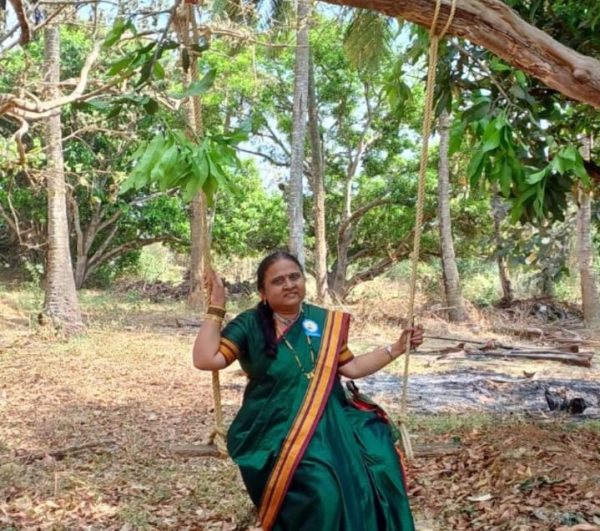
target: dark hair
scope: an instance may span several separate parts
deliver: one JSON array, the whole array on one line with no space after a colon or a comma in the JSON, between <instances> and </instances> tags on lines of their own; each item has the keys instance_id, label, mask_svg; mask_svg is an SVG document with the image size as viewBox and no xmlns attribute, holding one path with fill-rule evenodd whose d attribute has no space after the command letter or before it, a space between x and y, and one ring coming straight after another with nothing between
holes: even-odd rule
<instances>
[{"instance_id":1,"label":"dark hair","mask_svg":"<svg viewBox=\"0 0 600 531\"><path fill-rule=\"evenodd\" d=\"M273 317L273 310L265 299L259 303L257 307L257 313L261 330L262 330L265 342L265 353L270 357L275 358L277 350L277 340ZM294 262L299 268L302 273L303 271L302 266L296 256L286 251L277 251L270 254L263 259L259 265L257 271L257 289L260 291L264 289L264 282L267 269L274 263L280 260L288 260Z\"/></svg>"}]
</instances>

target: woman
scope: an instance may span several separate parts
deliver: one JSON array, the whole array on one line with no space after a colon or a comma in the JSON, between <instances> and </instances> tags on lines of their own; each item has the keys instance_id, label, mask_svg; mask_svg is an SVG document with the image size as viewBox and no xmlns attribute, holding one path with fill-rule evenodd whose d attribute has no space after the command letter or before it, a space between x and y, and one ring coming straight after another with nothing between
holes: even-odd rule
<instances>
[{"instance_id":1,"label":"woman","mask_svg":"<svg viewBox=\"0 0 600 531\"><path fill-rule=\"evenodd\" d=\"M356 409L346 400L339 377L358 378L374 373L403 353L408 340L415 346L422 342L422 329L404 330L395 343L354 358L347 346L349 315L304 303L305 280L301 266L295 256L278 251L262 260L257 272L257 285L261 300L257 307L240 314L220 332L226 299L222 282L212 271L209 279L210 307L195 342L193 352L194 366L206 370L220 370L237 359L249 378L241 408L230 427L227 438L228 451L240 468L244 482L258 511L264 530L357 531L408 531L414 529L399 462L388 424L375 413Z\"/></svg>"}]
</instances>

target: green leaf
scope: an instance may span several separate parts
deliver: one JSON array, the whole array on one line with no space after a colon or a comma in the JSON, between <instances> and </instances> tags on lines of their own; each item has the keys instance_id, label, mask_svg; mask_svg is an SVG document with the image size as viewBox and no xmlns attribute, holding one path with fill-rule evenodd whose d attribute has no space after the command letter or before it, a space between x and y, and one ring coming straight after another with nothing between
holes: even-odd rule
<instances>
[{"instance_id":1,"label":"green leaf","mask_svg":"<svg viewBox=\"0 0 600 531\"><path fill-rule=\"evenodd\" d=\"M448 156L452 156L460 150L464 136L465 127L464 122L460 121L455 121L452 126L450 134L448 153Z\"/></svg>"},{"instance_id":2,"label":"green leaf","mask_svg":"<svg viewBox=\"0 0 600 531\"><path fill-rule=\"evenodd\" d=\"M515 72L515 76L517 80L520 84L524 86L527 85L527 78L525 74L521 71L520 70L516 70Z\"/></svg>"},{"instance_id":3,"label":"green leaf","mask_svg":"<svg viewBox=\"0 0 600 531\"><path fill-rule=\"evenodd\" d=\"M478 151L472 158L469 163L467 170L467 177L469 180L471 186L475 187L477 180L481 174L483 169L485 153L482 151Z\"/></svg>"},{"instance_id":4,"label":"green leaf","mask_svg":"<svg viewBox=\"0 0 600 531\"><path fill-rule=\"evenodd\" d=\"M560 156L563 158L571 161L576 162L580 156L580 155L577 149L573 146L569 146L560 151Z\"/></svg>"},{"instance_id":5,"label":"green leaf","mask_svg":"<svg viewBox=\"0 0 600 531\"><path fill-rule=\"evenodd\" d=\"M483 152L487 152L491 151L495 149L500 145L501 139L502 129L498 127L498 122L495 120L489 123L484 132L482 142L483 140L483 144L481 148Z\"/></svg>"},{"instance_id":6,"label":"green leaf","mask_svg":"<svg viewBox=\"0 0 600 531\"><path fill-rule=\"evenodd\" d=\"M156 79L163 80L165 77L165 71L161 64L158 61L154 63L153 68L153 74Z\"/></svg>"},{"instance_id":7,"label":"green leaf","mask_svg":"<svg viewBox=\"0 0 600 531\"><path fill-rule=\"evenodd\" d=\"M513 223L518 221L521 217L524 211L524 204L537 192L536 187L530 187L518 196L516 200L513 203L513 207L511 213L511 219Z\"/></svg>"},{"instance_id":8,"label":"green leaf","mask_svg":"<svg viewBox=\"0 0 600 531\"><path fill-rule=\"evenodd\" d=\"M175 164L178 154L178 147L174 143L170 142L166 144L166 148L162 153L158 161L150 171L150 180L158 183L162 191L164 191L170 187L171 176L170 171Z\"/></svg>"},{"instance_id":9,"label":"green leaf","mask_svg":"<svg viewBox=\"0 0 600 531\"><path fill-rule=\"evenodd\" d=\"M136 29L131 20L125 20L119 17L115 21L111 29L106 36L102 46L103 49L108 49L118 41L126 30L130 30L134 33L136 33Z\"/></svg>"},{"instance_id":10,"label":"green leaf","mask_svg":"<svg viewBox=\"0 0 600 531\"><path fill-rule=\"evenodd\" d=\"M193 174L187 181L184 187L183 196L184 201L188 202L192 200L196 195L201 188L202 185Z\"/></svg>"},{"instance_id":11,"label":"green leaf","mask_svg":"<svg viewBox=\"0 0 600 531\"><path fill-rule=\"evenodd\" d=\"M510 71L512 68L503 62L498 58L496 57L492 57L490 61L490 66L493 71L498 72L503 72Z\"/></svg>"},{"instance_id":12,"label":"green leaf","mask_svg":"<svg viewBox=\"0 0 600 531\"><path fill-rule=\"evenodd\" d=\"M510 194L512 182L512 168L508 160L505 156L502 160L501 167L499 174L499 179L501 191L504 196L508 197Z\"/></svg>"},{"instance_id":13,"label":"green leaf","mask_svg":"<svg viewBox=\"0 0 600 531\"><path fill-rule=\"evenodd\" d=\"M133 61L135 57L132 55L128 55L112 63L111 62L111 66L107 72L107 75L112 76L116 75L124 69L128 67Z\"/></svg>"},{"instance_id":14,"label":"green leaf","mask_svg":"<svg viewBox=\"0 0 600 531\"><path fill-rule=\"evenodd\" d=\"M162 135L158 134L149 143L140 159L133 169L130 177L124 184L128 182L129 179L133 178L136 189L139 189L146 185L150 182L150 172L163 152L164 144L164 139ZM123 186L121 189L121 193L123 193Z\"/></svg>"},{"instance_id":15,"label":"green leaf","mask_svg":"<svg viewBox=\"0 0 600 531\"><path fill-rule=\"evenodd\" d=\"M543 180L546 176L548 171L548 167L545 168L539 171L529 175L526 179L526 182L531 185L534 185Z\"/></svg>"},{"instance_id":16,"label":"green leaf","mask_svg":"<svg viewBox=\"0 0 600 531\"><path fill-rule=\"evenodd\" d=\"M484 142L481 148L484 153L487 152L492 151L497 148L500 144L501 138L501 131L496 129L486 138L484 135Z\"/></svg>"},{"instance_id":17,"label":"green leaf","mask_svg":"<svg viewBox=\"0 0 600 531\"><path fill-rule=\"evenodd\" d=\"M192 174L197 181L199 182L199 186L203 186L207 178L209 173L208 169L208 162L202 151L201 151L190 159Z\"/></svg>"},{"instance_id":18,"label":"green leaf","mask_svg":"<svg viewBox=\"0 0 600 531\"><path fill-rule=\"evenodd\" d=\"M140 77L135 84L136 87L139 87L149 80L151 76L155 64L155 60L152 55L142 66L140 73Z\"/></svg>"},{"instance_id":19,"label":"green leaf","mask_svg":"<svg viewBox=\"0 0 600 531\"><path fill-rule=\"evenodd\" d=\"M208 206L211 207L214 205L214 196L216 193L218 188L218 184L215 178L211 175L209 175L203 187L203 190L206 196Z\"/></svg>"},{"instance_id":20,"label":"green leaf","mask_svg":"<svg viewBox=\"0 0 600 531\"><path fill-rule=\"evenodd\" d=\"M86 105L93 108L100 110L107 110L111 108L111 103L106 100L99 99L95 99L86 102Z\"/></svg>"},{"instance_id":21,"label":"green leaf","mask_svg":"<svg viewBox=\"0 0 600 531\"><path fill-rule=\"evenodd\" d=\"M216 75L216 69L210 69L207 73L203 78L190 84L190 86L182 93L173 95L173 97L177 99L181 99L189 97L197 96L206 92L211 88L214 82Z\"/></svg>"},{"instance_id":22,"label":"green leaf","mask_svg":"<svg viewBox=\"0 0 600 531\"><path fill-rule=\"evenodd\" d=\"M216 182L218 186L226 187L227 189L228 185L227 179L223 171L221 165L221 160L218 153L214 151L211 152L207 151L205 153L207 162L208 160L209 173L213 178Z\"/></svg>"},{"instance_id":23,"label":"green leaf","mask_svg":"<svg viewBox=\"0 0 600 531\"><path fill-rule=\"evenodd\" d=\"M490 111L491 103L488 98L482 97L477 100L471 107L463 112L463 120L468 123L477 121L488 116Z\"/></svg>"}]
</instances>

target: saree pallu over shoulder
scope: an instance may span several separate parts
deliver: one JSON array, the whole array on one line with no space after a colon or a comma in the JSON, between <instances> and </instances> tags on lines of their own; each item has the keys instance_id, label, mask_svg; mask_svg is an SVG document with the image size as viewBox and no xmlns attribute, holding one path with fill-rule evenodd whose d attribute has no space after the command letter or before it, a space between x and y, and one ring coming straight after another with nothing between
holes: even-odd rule
<instances>
[{"instance_id":1,"label":"saree pallu over shoulder","mask_svg":"<svg viewBox=\"0 0 600 531\"><path fill-rule=\"evenodd\" d=\"M347 341L350 315L342 312L328 311L326 316L321 343L316 362L315 369L299 409L282 445L263 492L259 508L259 514L264 531L271 531L295 472L313 435L322 415L336 377L340 349Z\"/></svg>"}]
</instances>

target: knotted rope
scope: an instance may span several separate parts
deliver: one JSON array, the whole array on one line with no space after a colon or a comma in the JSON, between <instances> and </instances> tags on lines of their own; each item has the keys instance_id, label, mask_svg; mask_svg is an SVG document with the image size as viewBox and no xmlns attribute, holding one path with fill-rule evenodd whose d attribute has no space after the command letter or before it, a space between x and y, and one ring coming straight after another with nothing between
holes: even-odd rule
<instances>
[{"instance_id":1,"label":"knotted rope","mask_svg":"<svg viewBox=\"0 0 600 531\"><path fill-rule=\"evenodd\" d=\"M425 105L422 129L422 143L418 181L418 187L413 248L411 259L411 268L409 302L407 316L407 323L412 327L414 323L414 310L416 293L417 275L421 241L425 198L425 187L428 158L429 138L431 133L433 109L433 103L438 57L439 42L446 34L452 22L456 9L456 0L451 0L450 12L447 20L441 31L437 34L437 27L441 8L442 0L436 0L436 5L429 33L430 37L430 43L428 55L428 70L426 86ZM407 426L407 399L410 359L410 334L407 338L404 362L403 385L401 400L401 409L399 423L399 428L403 447L407 460L413 460L414 454Z\"/></svg>"},{"instance_id":2,"label":"knotted rope","mask_svg":"<svg viewBox=\"0 0 600 531\"><path fill-rule=\"evenodd\" d=\"M212 371L212 384L215 426L209 438L209 444L214 444L222 458L227 456L221 397L219 371ZM199 33L194 10L196 2L192 0L185 0L184 6L185 30L181 33L190 57L190 75L192 82L198 81L199 77L197 57L191 52L190 41L190 27L192 40L195 45L199 42ZM210 267L210 238L208 226L208 216L206 198L202 190L198 199L198 206L200 221L201 255L201 270L207 272ZM192 110L193 121L190 125L197 137L203 136L203 129L201 100L199 96L194 96L190 98ZM205 290L203 308L208 308L209 300L209 293Z\"/></svg>"}]
</instances>

